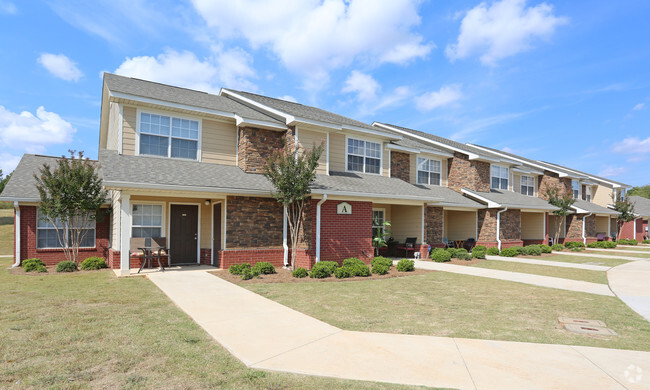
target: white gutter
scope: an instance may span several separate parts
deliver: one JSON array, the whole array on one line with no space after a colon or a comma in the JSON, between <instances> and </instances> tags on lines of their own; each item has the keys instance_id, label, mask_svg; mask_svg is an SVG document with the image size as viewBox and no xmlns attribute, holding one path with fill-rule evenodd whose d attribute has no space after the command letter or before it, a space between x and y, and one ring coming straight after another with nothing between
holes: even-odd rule
<instances>
[{"instance_id":1,"label":"white gutter","mask_svg":"<svg viewBox=\"0 0 650 390\"><path fill-rule=\"evenodd\" d=\"M583 242L585 246L587 245L586 238L586 218L592 215L594 213L590 212L587 215L583 216L582 232Z\"/></svg>"},{"instance_id":2,"label":"white gutter","mask_svg":"<svg viewBox=\"0 0 650 390\"><path fill-rule=\"evenodd\" d=\"M283 247L284 251L283 255L284 265L286 267L288 267L288 253L289 251L287 241L287 209L286 205L284 205L283 210Z\"/></svg>"},{"instance_id":3,"label":"white gutter","mask_svg":"<svg viewBox=\"0 0 650 390\"><path fill-rule=\"evenodd\" d=\"M472 192L463 188L461 188L461 192L466 195L470 197L486 203L487 204L487 208L495 208L502 207L502 205L498 203L479 195ZM507 210L507 205L506 208Z\"/></svg>"},{"instance_id":4,"label":"white gutter","mask_svg":"<svg viewBox=\"0 0 650 390\"><path fill-rule=\"evenodd\" d=\"M504 206L506 207L504 209L497 212L497 218L496 235L496 239L498 243L498 248L501 252L502 244L500 237L500 214L508 210L508 206Z\"/></svg>"},{"instance_id":5,"label":"white gutter","mask_svg":"<svg viewBox=\"0 0 650 390\"><path fill-rule=\"evenodd\" d=\"M320 262L321 240L321 206L327 199L327 194L324 194L322 199L317 203L316 218L316 262Z\"/></svg>"},{"instance_id":6,"label":"white gutter","mask_svg":"<svg viewBox=\"0 0 650 390\"><path fill-rule=\"evenodd\" d=\"M21 250L20 252L21 244L21 221L20 208L19 204L16 200L14 203L15 215L15 239L14 243L15 249L15 261L11 268L19 267L21 262Z\"/></svg>"}]
</instances>

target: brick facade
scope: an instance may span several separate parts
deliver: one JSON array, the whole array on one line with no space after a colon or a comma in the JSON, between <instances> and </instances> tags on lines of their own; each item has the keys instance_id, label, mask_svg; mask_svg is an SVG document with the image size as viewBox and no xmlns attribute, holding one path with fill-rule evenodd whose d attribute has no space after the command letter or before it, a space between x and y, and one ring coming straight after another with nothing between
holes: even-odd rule
<instances>
[{"instance_id":1,"label":"brick facade","mask_svg":"<svg viewBox=\"0 0 650 390\"><path fill-rule=\"evenodd\" d=\"M567 233L564 242L573 241L583 241L583 234L582 230L583 224L583 215L570 215L566 217L567 229ZM596 217L592 215L585 219L585 235L587 238L587 243L596 241L597 230L596 225Z\"/></svg>"},{"instance_id":2,"label":"brick facade","mask_svg":"<svg viewBox=\"0 0 650 390\"><path fill-rule=\"evenodd\" d=\"M468 156L455 151L453 158L448 159L448 187L460 193L461 188L465 188L473 191L486 192L490 192L490 164L486 162L474 160L470 161Z\"/></svg>"},{"instance_id":3,"label":"brick facade","mask_svg":"<svg viewBox=\"0 0 650 390\"><path fill-rule=\"evenodd\" d=\"M390 173L391 177L394 177L402 180L406 182L410 182L410 155L406 153L391 151L390 156Z\"/></svg>"},{"instance_id":4,"label":"brick facade","mask_svg":"<svg viewBox=\"0 0 650 390\"><path fill-rule=\"evenodd\" d=\"M538 177L538 197L547 200L546 191L552 187L559 188L562 193L571 193L572 191L571 178L560 178L558 174L553 172L547 171L545 170L543 175Z\"/></svg>"},{"instance_id":5,"label":"brick facade","mask_svg":"<svg viewBox=\"0 0 650 390\"><path fill-rule=\"evenodd\" d=\"M500 237L502 244L502 248L514 246L521 246L525 243L521 239L521 214L520 210L508 210L500 214ZM479 235L477 241L477 245L484 245L488 247L494 247L498 245L496 238L497 213L499 209L484 209L478 211L478 217Z\"/></svg>"},{"instance_id":6,"label":"brick facade","mask_svg":"<svg viewBox=\"0 0 650 390\"><path fill-rule=\"evenodd\" d=\"M444 212L442 207L437 207L427 206L425 210L425 242L433 247L444 247L442 240L444 233Z\"/></svg>"},{"instance_id":7,"label":"brick facade","mask_svg":"<svg viewBox=\"0 0 650 390\"><path fill-rule=\"evenodd\" d=\"M238 166L243 170L250 173L263 173L266 159L276 149L284 148L285 142L285 132L281 132L269 130L247 127L239 127L238 155Z\"/></svg>"},{"instance_id":8,"label":"brick facade","mask_svg":"<svg viewBox=\"0 0 650 390\"><path fill-rule=\"evenodd\" d=\"M283 215L283 208L275 199L271 198L232 196L227 196L226 249L241 249L282 247Z\"/></svg>"}]
</instances>

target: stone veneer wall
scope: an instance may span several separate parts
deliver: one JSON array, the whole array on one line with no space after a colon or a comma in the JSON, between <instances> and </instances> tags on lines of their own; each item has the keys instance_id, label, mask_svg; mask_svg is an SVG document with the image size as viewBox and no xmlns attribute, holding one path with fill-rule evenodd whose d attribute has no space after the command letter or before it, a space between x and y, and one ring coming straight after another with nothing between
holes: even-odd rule
<instances>
[{"instance_id":1,"label":"stone veneer wall","mask_svg":"<svg viewBox=\"0 0 650 390\"><path fill-rule=\"evenodd\" d=\"M444 212L442 207L435 207L427 206L425 210L425 242L433 247L438 246L445 246L442 244L442 240L444 233Z\"/></svg>"},{"instance_id":2,"label":"stone veneer wall","mask_svg":"<svg viewBox=\"0 0 650 390\"><path fill-rule=\"evenodd\" d=\"M283 208L275 199L271 198L232 196L227 197L226 250L241 248L259 248L282 247L283 215Z\"/></svg>"},{"instance_id":3,"label":"stone veneer wall","mask_svg":"<svg viewBox=\"0 0 650 390\"><path fill-rule=\"evenodd\" d=\"M253 173L263 173L266 159L274 150L284 147L285 144L286 132L281 132L256 128L246 127L239 127L238 158L238 166L246 172Z\"/></svg>"},{"instance_id":4,"label":"stone veneer wall","mask_svg":"<svg viewBox=\"0 0 650 390\"><path fill-rule=\"evenodd\" d=\"M544 171L544 174L538 178L538 197L547 200L546 191L552 187L556 187L565 192L572 192L571 179L569 178L559 178L558 174L548 171Z\"/></svg>"},{"instance_id":5,"label":"stone veneer wall","mask_svg":"<svg viewBox=\"0 0 650 390\"><path fill-rule=\"evenodd\" d=\"M583 219L583 215L570 215L566 217L567 225L567 232L566 236L565 241L583 241L582 233ZM597 231L596 224L596 217L592 215L586 218L585 233L588 243L596 240Z\"/></svg>"},{"instance_id":6,"label":"stone veneer wall","mask_svg":"<svg viewBox=\"0 0 650 390\"><path fill-rule=\"evenodd\" d=\"M409 182L410 178L410 155L405 153L391 151L390 166L391 177L395 177L404 181Z\"/></svg>"},{"instance_id":7,"label":"stone veneer wall","mask_svg":"<svg viewBox=\"0 0 650 390\"><path fill-rule=\"evenodd\" d=\"M521 214L520 210L507 210L501 214L500 238L502 242L502 249L511 246L523 245L521 238ZM484 245L490 247L497 246L496 233L496 218L498 209L484 209L478 211L478 219L479 233L477 241L477 245Z\"/></svg>"},{"instance_id":8,"label":"stone veneer wall","mask_svg":"<svg viewBox=\"0 0 650 390\"><path fill-rule=\"evenodd\" d=\"M454 152L454 157L448 160L448 187L460 193L461 188L465 188L473 191L486 192L490 192L490 164L482 161L470 161L468 156L458 152Z\"/></svg>"}]
</instances>

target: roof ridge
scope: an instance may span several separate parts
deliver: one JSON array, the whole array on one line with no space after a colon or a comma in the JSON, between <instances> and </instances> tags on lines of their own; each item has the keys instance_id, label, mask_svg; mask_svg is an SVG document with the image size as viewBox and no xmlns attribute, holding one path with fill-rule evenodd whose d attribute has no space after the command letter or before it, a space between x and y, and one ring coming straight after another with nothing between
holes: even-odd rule
<instances>
[{"instance_id":1,"label":"roof ridge","mask_svg":"<svg viewBox=\"0 0 650 390\"><path fill-rule=\"evenodd\" d=\"M104 72L105 75L114 76L139 81L150 83L173 88L194 92L215 96L219 96L221 95L211 93L204 91L199 90L165 83L149 80L133 77L120 75L108 72Z\"/></svg>"}]
</instances>

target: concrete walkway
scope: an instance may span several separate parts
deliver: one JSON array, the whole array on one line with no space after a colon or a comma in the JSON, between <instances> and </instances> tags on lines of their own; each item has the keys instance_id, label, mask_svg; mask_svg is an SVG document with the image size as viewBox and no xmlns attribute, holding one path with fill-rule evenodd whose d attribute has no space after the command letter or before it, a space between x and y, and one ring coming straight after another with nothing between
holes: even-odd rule
<instances>
[{"instance_id":1,"label":"concrete walkway","mask_svg":"<svg viewBox=\"0 0 650 390\"><path fill-rule=\"evenodd\" d=\"M570 252L555 252L555 251L551 254L574 256L590 257L595 258L618 259L634 261L644 260L644 258L638 257L625 256L611 255L603 255L590 253Z\"/></svg>"},{"instance_id":2,"label":"concrete walkway","mask_svg":"<svg viewBox=\"0 0 650 390\"><path fill-rule=\"evenodd\" d=\"M595 248L587 248L586 250L592 251L611 252L609 253L616 252L622 253L641 254L646 254L650 255L650 251L636 251L632 250L620 249L615 248L615 249Z\"/></svg>"},{"instance_id":3,"label":"concrete walkway","mask_svg":"<svg viewBox=\"0 0 650 390\"><path fill-rule=\"evenodd\" d=\"M564 268L570 268L587 270L600 271L607 271L612 267L587 264L572 263L553 261L539 260L535 259L514 257L514 258L498 256L487 255L486 258L488 260L496 260L500 261L530 264L559 267Z\"/></svg>"},{"instance_id":4,"label":"concrete walkway","mask_svg":"<svg viewBox=\"0 0 650 390\"><path fill-rule=\"evenodd\" d=\"M589 293L593 294L609 296L615 296L606 284L595 283L554 277L523 273L482 268L426 261L415 260L415 268L455 273L511 281L523 283L537 286L554 288L572 291Z\"/></svg>"},{"instance_id":5,"label":"concrete walkway","mask_svg":"<svg viewBox=\"0 0 650 390\"><path fill-rule=\"evenodd\" d=\"M650 389L650 353L586 347L405 335L344 331L281 305L207 273L205 269L192 268L188 271L173 271L147 275L156 285L213 337L247 365L254 368L347 379L466 389ZM628 381L630 367L638 367L646 374L632 384Z\"/></svg>"},{"instance_id":6,"label":"concrete walkway","mask_svg":"<svg viewBox=\"0 0 650 390\"><path fill-rule=\"evenodd\" d=\"M650 322L650 262L642 261L637 261L620 265L609 270L607 274L610 287L615 294L631 308Z\"/></svg>"}]
</instances>

